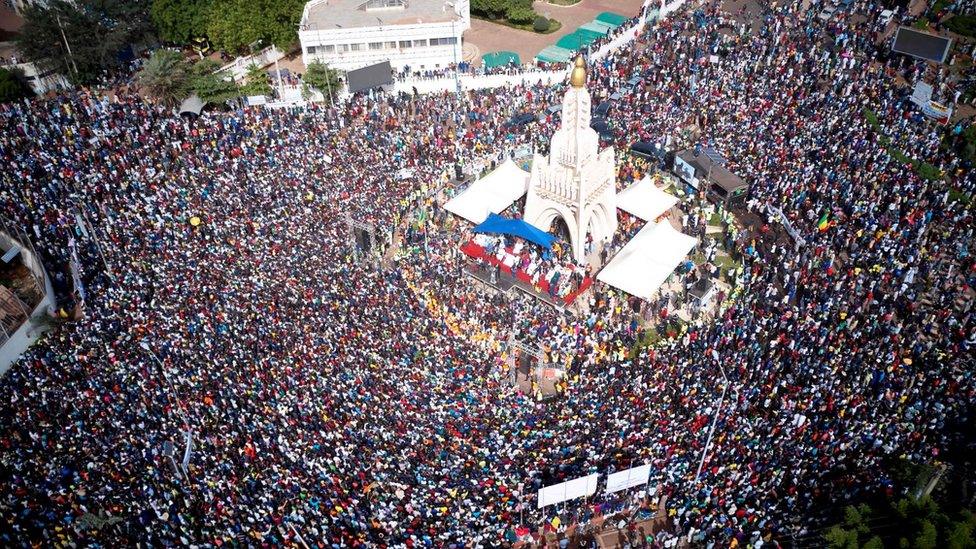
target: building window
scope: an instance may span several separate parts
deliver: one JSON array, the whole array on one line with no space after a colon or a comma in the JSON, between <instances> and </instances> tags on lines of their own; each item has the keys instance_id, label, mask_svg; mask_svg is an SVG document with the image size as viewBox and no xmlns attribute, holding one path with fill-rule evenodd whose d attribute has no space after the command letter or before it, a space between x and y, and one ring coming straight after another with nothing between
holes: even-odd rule
<instances>
[{"instance_id":1,"label":"building window","mask_svg":"<svg viewBox=\"0 0 976 549\"><path fill-rule=\"evenodd\" d=\"M427 41L426 39L423 39L419 40L414 40L413 43L413 47L426 47L427 45Z\"/></svg>"},{"instance_id":2,"label":"building window","mask_svg":"<svg viewBox=\"0 0 976 549\"><path fill-rule=\"evenodd\" d=\"M325 45L319 47L320 51L320 52L329 53L334 53L335 51L335 46L333 45Z\"/></svg>"},{"instance_id":3,"label":"building window","mask_svg":"<svg viewBox=\"0 0 976 549\"><path fill-rule=\"evenodd\" d=\"M364 46L366 45L357 43L355 44L350 44L350 51L361 51L365 49Z\"/></svg>"},{"instance_id":4,"label":"building window","mask_svg":"<svg viewBox=\"0 0 976 549\"><path fill-rule=\"evenodd\" d=\"M411 46L411 42L407 40L408 41L400 41L399 43L399 47L402 48L410 48Z\"/></svg>"},{"instance_id":5,"label":"building window","mask_svg":"<svg viewBox=\"0 0 976 549\"><path fill-rule=\"evenodd\" d=\"M439 46L437 45L443 46L452 45L456 44L456 37L449 37L445 38L440 38L430 39L430 46Z\"/></svg>"},{"instance_id":6,"label":"building window","mask_svg":"<svg viewBox=\"0 0 976 549\"><path fill-rule=\"evenodd\" d=\"M384 49L384 43L382 42L372 42L374 43L369 43L369 49L372 50L380 50Z\"/></svg>"},{"instance_id":7,"label":"building window","mask_svg":"<svg viewBox=\"0 0 976 549\"><path fill-rule=\"evenodd\" d=\"M336 45L336 51L340 53L343 53L349 51L349 45L345 44L338 44L340 45Z\"/></svg>"},{"instance_id":8,"label":"building window","mask_svg":"<svg viewBox=\"0 0 976 549\"><path fill-rule=\"evenodd\" d=\"M387 50L388 49L396 49L397 47L397 42L395 41L385 42Z\"/></svg>"}]
</instances>

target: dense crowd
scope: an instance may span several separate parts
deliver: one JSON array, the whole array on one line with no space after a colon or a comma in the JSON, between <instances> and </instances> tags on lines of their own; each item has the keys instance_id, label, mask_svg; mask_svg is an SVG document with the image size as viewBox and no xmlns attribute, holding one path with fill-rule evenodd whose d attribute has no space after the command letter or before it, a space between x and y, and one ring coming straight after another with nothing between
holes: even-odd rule
<instances>
[{"instance_id":1,"label":"dense crowd","mask_svg":"<svg viewBox=\"0 0 976 549\"><path fill-rule=\"evenodd\" d=\"M0 213L28 227L51 272L68 272L69 241L76 245L87 293L82 319L56 327L0 380L0 542L8 546L96 541L102 545L283 544L301 540L317 546L497 547L545 524L557 529L630 502L625 495L536 510L535 491L561 480L651 463L650 495L668 495L669 530L645 542L652 547L684 535L700 546L816 541L816 521L829 506L893 487L884 465L900 456L927 463L952 446L944 418L972 414L975 331L971 305L974 276L972 207L956 198L976 188L971 172L940 146L933 125L916 119L895 73L914 72L902 59L876 62L871 7L830 27L792 2L775 9L766 4L749 25L713 6L674 15L641 33L635 43L591 65L588 87L596 97L608 97L635 74L643 81L616 101L608 117L617 147L643 138L676 145L691 126L752 183L742 218L754 221L733 244L742 266L728 273L733 291L714 317L660 326L673 336L634 353L640 333L667 303L643 304L598 284L578 317L527 299L508 300L476 290L460 274L466 227L441 209L454 166L481 166L524 144L544 151L555 122L502 127L515 112L545 112L562 97L563 86L512 87L454 95L356 97L337 106L207 113L195 120L180 118L123 90L109 96L90 90L0 107L0 155L4 162ZM507 384L505 341L513 331L569 373L563 398L544 402ZM353 261L346 216L372 224L384 239L383 262ZM192 430L193 448L185 477L162 451L168 440L182 451L185 430ZM703 234L707 210L693 201L681 207L691 234ZM925 179L890 150L943 170L943 179ZM627 159L619 167L624 184L655 168ZM805 242L796 246L770 210L781 210ZM405 254L402 237L416 244L423 230L425 251ZM90 514L118 519L97 529L84 526ZM714 437L700 474L697 470L714 415ZM82 232L77 211L91 222Z\"/></svg>"}]
</instances>

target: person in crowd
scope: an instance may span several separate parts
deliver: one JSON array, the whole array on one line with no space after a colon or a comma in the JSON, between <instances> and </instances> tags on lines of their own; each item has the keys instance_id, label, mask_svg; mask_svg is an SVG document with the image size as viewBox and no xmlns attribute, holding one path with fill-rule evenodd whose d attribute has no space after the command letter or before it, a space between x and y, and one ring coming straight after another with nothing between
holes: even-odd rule
<instances>
[{"instance_id":1,"label":"person in crowd","mask_svg":"<svg viewBox=\"0 0 976 549\"><path fill-rule=\"evenodd\" d=\"M918 462L937 458L951 443L943 418L965 414L976 393L972 369L964 361L976 344L972 205L949 196L974 192L974 178L925 122L917 122L895 75L920 76L919 68L899 57L876 62L873 22L880 10L861 1L852 8L866 17L842 16L827 23L790 1L747 20L708 2L643 27L635 18L597 47L638 25L636 41L590 63L589 87L595 97L608 97L636 74L640 79L609 112L613 145L623 149L638 137L681 147L691 126L728 159L728 168L751 181L747 204L738 212L766 228L728 239L743 262L715 317L676 323L666 301L642 304L599 283L586 295L582 314L565 314L528 297L499 297L473 287L460 274L468 228L441 208L454 165L486 165L522 145L544 150L557 122L505 129L512 114L559 104L565 86L526 85L457 94L356 96L333 107L249 108L185 119L129 93L82 90L0 106L0 214L30 232L51 273L68 274L73 241L87 297L81 319L55 327L0 380L0 545L300 545L323 547L497 547L628 509L647 513L645 495L666 499L667 528L637 542L652 547L673 546L679 536L698 546L767 546L811 538L826 508L893 487L881 464L898 455ZM537 510L537 489L594 472L602 474L651 463L651 481L636 494L603 494ZM510 384L507 341L511 334L541 350L547 363L567 372L558 400L543 400ZM679 212L690 235L704 236L709 212L693 197ZM780 209L806 241L802 246L777 239L770 207ZM377 248L354 254L350 220L373 226ZM540 272L563 264L522 247L519 267ZM622 159L621 186L656 170L653 165ZM623 217L622 235L607 248L609 258L643 224ZM636 345L648 325L664 333L656 346ZM944 177L922 178L917 162L932 164ZM411 241L425 252L404 254L404 234Z\"/></svg>"}]
</instances>

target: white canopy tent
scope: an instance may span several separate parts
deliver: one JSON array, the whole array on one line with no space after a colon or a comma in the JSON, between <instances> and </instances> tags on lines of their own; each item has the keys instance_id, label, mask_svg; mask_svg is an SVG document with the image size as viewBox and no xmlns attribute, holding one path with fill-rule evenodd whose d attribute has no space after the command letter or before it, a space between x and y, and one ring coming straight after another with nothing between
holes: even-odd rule
<instances>
[{"instance_id":1,"label":"white canopy tent","mask_svg":"<svg viewBox=\"0 0 976 549\"><path fill-rule=\"evenodd\" d=\"M619 193L617 197L617 207L645 221L653 222L661 215L669 210L678 202L678 198L658 188L649 177L645 177Z\"/></svg>"},{"instance_id":2,"label":"white canopy tent","mask_svg":"<svg viewBox=\"0 0 976 549\"><path fill-rule=\"evenodd\" d=\"M598 275L598 280L642 299L649 299L694 247L697 241L692 237L674 230L668 221L660 223L648 223L614 258Z\"/></svg>"},{"instance_id":3,"label":"white canopy tent","mask_svg":"<svg viewBox=\"0 0 976 549\"><path fill-rule=\"evenodd\" d=\"M489 213L500 213L507 208L527 192L530 174L522 169L509 157L504 162L488 175L476 181L461 193L453 198L445 205L445 209L475 224L480 223L486 219Z\"/></svg>"}]
</instances>

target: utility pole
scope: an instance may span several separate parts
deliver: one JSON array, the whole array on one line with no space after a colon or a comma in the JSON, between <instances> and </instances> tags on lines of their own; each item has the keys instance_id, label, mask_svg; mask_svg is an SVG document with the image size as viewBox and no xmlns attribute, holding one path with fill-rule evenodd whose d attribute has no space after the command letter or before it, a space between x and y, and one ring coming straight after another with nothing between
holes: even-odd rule
<instances>
[{"instance_id":1,"label":"utility pole","mask_svg":"<svg viewBox=\"0 0 976 549\"><path fill-rule=\"evenodd\" d=\"M149 345L146 341L140 341L139 346L151 356L155 360L159 367L163 377L169 388L171 398L176 399L177 407L185 425L189 430L190 426L182 402L179 398L177 393L169 377L165 366L161 359L154 353Z\"/></svg>"},{"instance_id":2,"label":"utility pole","mask_svg":"<svg viewBox=\"0 0 976 549\"><path fill-rule=\"evenodd\" d=\"M325 65L326 69L326 81L330 102L330 106L334 108L334 102L331 84L331 75L335 73L333 69Z\"/></svg>"},{"instance_id":3,"label":"utility pole","mask_svg":"<svg viewBox=\"0 0 976 549\"><path fill-rule=\"evenodd\" d=\"M106 273L111 281L115 282L116 278L106 257L103 250L97 234L97 228L91 222L86 213L81 205L78 205L78 209L89 229L89 233L102 261L105 268Z\"/></svg>"},{"instance_id":4,"label":"utility pole","mask_svg":"<svg viewBox=\"0 0 976 549\"><path fill-rule=\"evenodd\" d=\"M272 55L275 57L274 62L277 79L278 86L279 100L283 100L283 88L280 71L279 64L279 59L278 50L276 45L272 44Z\"/></svg>"},{"instance_id":5,"label":"utility pole","mask_svg":"<svg viewBox=\"0 0 976 549\"><path fill-rule=\"evenodd\" d=\"M703 468L703 465L711 445L712 439L719 415L723 406L728 386L728 380L724 371L724 367L719 362L719 366L724 382L722 392L719 403L711 424L707 438L705 447L703 449L701 459L695 475L695 479L698 479Z\"/></svg>"},{"instance_id":6,"label":"utility pole","mask_svg":"<svg viewBox=\"0 0 976 549\"><path fill-rule=\"evenodd\" d=\"M78 75L78 70L72 53L63 28L59 13L56 13L56 20L58 24L59 28L70 62L74 72L75 78L77 81Z\"/></svg>"}]
</instances>

